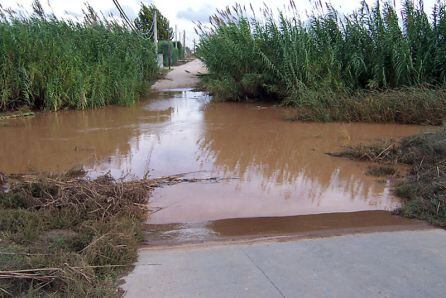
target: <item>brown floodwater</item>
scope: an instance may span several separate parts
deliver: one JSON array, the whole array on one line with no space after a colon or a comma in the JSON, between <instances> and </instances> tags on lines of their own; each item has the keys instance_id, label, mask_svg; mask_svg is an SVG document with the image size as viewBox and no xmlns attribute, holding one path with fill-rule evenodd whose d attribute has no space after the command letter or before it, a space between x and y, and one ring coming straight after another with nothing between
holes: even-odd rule
<instances>
[{"instance_id":1,"label":"brown floodwater","mask_svg":"<svg viewBox=\"0 0 446 298\"><path fill-rule=\"evenodd\" d=\"M189 177L212 177L229 178L218 183L185 183L157 189L151 201L151 209L156 210L147 221L151 224L196 223L235 218L274 217L372 210L391 210L398 206L398 200L391 193L391 182L364 175L368 164L329 156L324 153L338 150L345 146L376 141L382 139L397 138L419 132L424 127L407 125L350 123L313 123L291 122L284 120L287 112L284 108L245 103L228 103L210 102L210 98L202 93L184 89L161 92L132 107L108 107L96 110L49 113L39 113L35 117L0 121L0 171L8 173L35 172L56 172L82 166L93 176L109 172L116 177L142 177L147 172L153 177L184 173Z\"/></svg>"}]
</instances>

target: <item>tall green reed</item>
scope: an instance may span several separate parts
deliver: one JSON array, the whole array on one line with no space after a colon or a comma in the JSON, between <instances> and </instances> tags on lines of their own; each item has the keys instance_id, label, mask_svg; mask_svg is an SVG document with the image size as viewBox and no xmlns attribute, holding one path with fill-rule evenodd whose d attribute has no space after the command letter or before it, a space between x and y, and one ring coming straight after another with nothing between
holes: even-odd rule
<instances>
[{"instance_id":1,"label":"tall green reed","mask_svg":"<svg viewBox=\"0 0 446 298\"><path fill-rule=\"evenodd\" d=\"M402 9L398 12L390 2L377 2L370 8L364 0L359 10L347 15L343 15L327 3L317 2L314 11L303 21L294 2L290 1L289 10L275 14L268 8L263 9L258 16L251 6L251 12L239 5L217 12L211 19L211 26L207 27L199 24L197 30L201 38L198 48L198 55L208 67L210 74L206 80L209 87L217 96L239 100L249 97L265 96L282 99L286 103L309 107L328 107L338 105L340 96L353 96L365 90L384 90L422 86L427 87L443 87L446 81L446 20L445 3L438 2L429 16L425 11L422 0L416 3L410 0L405 0L402 4Z\"/></svg>"},{"instance_id":2,"label":"tall green reed","mask_svg":"<svg viewBox=\"0 0 446 298\"><path fill-rule=\"evenodd\" d=\"M59 19L52 15L46 15L36 1L35 12L29 16L20 16L4 10L0 11L0 111L15 109L25 105L31 108L43 108L53 110L68 108L82 109L99 107L110 104L129 104L135 102L144 91L147 81L155 78L158 71L153 43L147 39L113 21L108 21L99 17L89 6L81 23Z\"/></svg>"}]
</instances>

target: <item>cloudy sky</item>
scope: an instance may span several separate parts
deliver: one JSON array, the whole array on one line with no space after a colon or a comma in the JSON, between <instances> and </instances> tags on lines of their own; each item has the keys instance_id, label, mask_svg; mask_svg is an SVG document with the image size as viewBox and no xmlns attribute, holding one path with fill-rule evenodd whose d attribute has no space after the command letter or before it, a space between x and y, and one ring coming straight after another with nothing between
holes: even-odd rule
<instances>
[{"instance_id":1,"label":"cloudy sky","mask_svg":"<svg viewBox=\"0 0 446 298\"><path fill-rule=\"evenodd\" d=\"M163 15L164 15L170 20L171 26L177 25L179 32L185 30L187 39L186 44L190 47L193 43L193 39L197 38L194 33L194 26L193 21L207 22L208 18L215 10L224 8L235 3L239 3L248 7L251 2L254 7L261 7L265 1L272 9L282 8L288 6L289 0L260 1L258 0L119 0L127 15L132 19L136 17L141 2L148 4L152 3L156 5ZM80 16L86 0L40 0L46 10L54 12L58 17L71 16ZM103 11L105 15L112 13L117 16L118 14L112 0L87 0L96 10ZM27 10L31 8L33 0L0 0L0 4L5 8L9 8ZM332 4L343 12L350 12L360 6L360 0L331 0ZM296 6L302 11L311 9L313 0L295 0ZM434 4L436 0L424 0L425 7L429 8ZM366 0L370 3L374 3L376 0ZM400 3L400 0L395 1Z\"/></svg>"}]
</instances>

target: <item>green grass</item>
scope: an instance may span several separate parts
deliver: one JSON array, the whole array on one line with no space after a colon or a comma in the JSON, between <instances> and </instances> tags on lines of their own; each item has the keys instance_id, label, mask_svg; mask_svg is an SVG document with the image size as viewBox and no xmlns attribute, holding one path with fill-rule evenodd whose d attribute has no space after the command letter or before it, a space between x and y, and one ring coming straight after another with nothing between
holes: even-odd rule
<instances>
[{"instance_id":1,"label":"green grass","mask_svg":"<svg viewBox=\"0 0 446 298\"><path fill-rule=\"evenodd\" d=\"M371 8L364 2L360 10L343 16L329 4L318 3L308 19L302 20L293 1L289 11L275 15L266 9L255 17L248 17L248 12L239 5L220 12L213 16L210 29L199 25L200 41L197 54L205 63L211 73L202 79L208 88L218 98L229 100L244 100L248 98L269 98L298 108L298 119L330 121L335 120L362 121L389 121L405 123L441 123L445 116L446 102L444 89L446 80L446 42L446 9L443 2L438 3L429 14L425 12L422 1L415 4L410 0L405 0L399 12L389 2L383 3L378 2Z\"/></svg>"},{"instance_id":2,"label":"green grass","mask_svg":"<svg viewBox=\"0 0 446 298\"><path fill-rule=\"evenodd\" d=\"M350 148L342 152L333 154L332 155L345 157L362 160L378 162L384 165L379 168L388 168L388 165L401 164L409 165L410 170L406 177L399 183L395 187L394 192L403 199L403 203L401 207L396 213L407 217L426 220L433 224L446 228L446 127L443 127L436 132L426 133L404 138L401 141L394 143L389 142L369 145L362 145ZM393 175L389 169L388 175ZM381 175L384 171L379 171Z\"/></svg>"},{"instance_id":3,"label":"green grass","mask_svg":"<svg viewBox=\"0 0 446 298\"><path fill-rule=\"evenodd\" d=\"M58 19L53 16L45 14L37 3L34 14L23 18L0 9L0 111L14 110L24 106L34 109L58 110L68 108L80 109L95 108L110 104L118 104L122 105L134 103L147 88L147 83L156 77L158 71L153 43L137 33L131 31L115 22L103 20L89 7L81 23Z\"/></svg>"},{"instance_id":4,"label":"green grass","mask_svg":"<svg viewBox=\"0 0 446 298\"><path fill-rule=\"evenodd\" d=\"M437 88L412 87L408 88L356 92L350 95L333 92L329 97L325 91L322 95L314 94L319 97L319 101L299 105L295 112L288 116L288 120L317 121L340 121L363 122L391 122L407 124L442 125L446 116L446 88Z\"/></svg>"}]
</instances>

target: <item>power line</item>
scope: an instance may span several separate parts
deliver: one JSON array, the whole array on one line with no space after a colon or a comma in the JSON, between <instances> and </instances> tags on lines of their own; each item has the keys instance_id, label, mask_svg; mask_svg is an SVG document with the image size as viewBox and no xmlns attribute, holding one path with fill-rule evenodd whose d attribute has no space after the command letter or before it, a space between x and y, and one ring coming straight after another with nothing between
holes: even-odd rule
<instances>
[{"instance_id":1,"label":"power line","mask_svg":"<svg viewBox=\"0 0 446 298\"><path fill-rule=\"evenodd\" d=\"M120 14L122 19L128 24L131 29L133 29L133 27L130 23L128 18L121 6L117 0L113 0L114 3Z\"/></svg>"},{"instance_id":2,"label":"power line","mask_svg":"<svg viewBox=\"0 0 446 298\"><path fill-rule=\"evenodd\" d=\"M129 19L122 8L118 1L119 0L113 0L114 3L124 21L125 21L130 28L131 29L135 31L135 29L133 25L130 21Z\"/></svg>"},{"instance_id":3,"label":"power line","mask_svg":"<svg viewBox=\"0 0 446 298\"><path fill-rule=\"evenodd\" d=\"M113 0L114 3L120 14L122 18L127 24L130 28L131 29L141 35L141 32L140 32L136 29L134 25L129 19L122 7L118 1L119 0ZM152 31L153 29L153 23L152 26L149 30L150 33L142 32L145 34L146 34L148 39L150 39L153 37L153 33Z\"/></svg>"},{"instance_id":4,"label":"power line","mask_svg":"<svg viewBox=\"0 0 446 298\"><path fill-rule=\"evenodd\" d=\"M136 32L136 29L130 21L129 19L122 8L118 1L119 0L113 0L113 2L121 15L121 16L127 24L132 30Z\"/></svg>"},{"instance_id":5,"label":"power line","mask_svg":"<svg viewBox=\"0 0 446 298\"><path fill-rule=\"evenodd\" d=\"M150 28L150 30L149 28L146 32L142 32L147 35L150 40L153 36L154 32L153 33L154 29L153 31L154 27L154 22L153 20Z\"/></svg>"}]
</instances>

